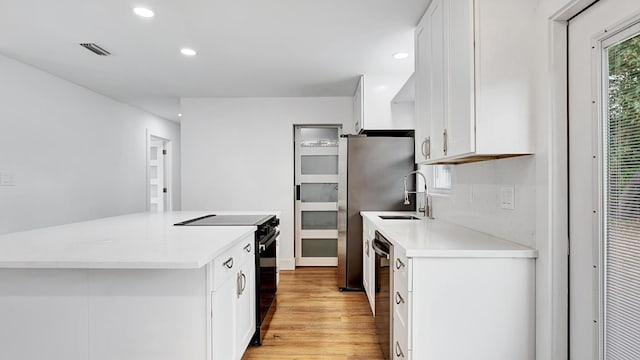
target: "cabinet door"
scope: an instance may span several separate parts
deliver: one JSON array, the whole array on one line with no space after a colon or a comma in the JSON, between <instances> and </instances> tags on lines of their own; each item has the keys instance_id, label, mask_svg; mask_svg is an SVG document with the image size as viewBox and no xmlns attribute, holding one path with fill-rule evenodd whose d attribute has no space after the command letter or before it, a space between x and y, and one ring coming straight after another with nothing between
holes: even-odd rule
<instances>
[{"instance_id":1,"label":"cabinet door","mask_svg":"<svg viewBox=\"0 0 640 360\"><path fill-rule=\"evenodd\" d=\"M475 118L474 57L473 0L450 0L448 4L446 20L447 25L446 30L448 37L447 45L448 49L448 84L447 135L447 156L459 155L475 151Z\"/></svg>"},{"instance_id":2,"label":"cabinet door","mask_svg":"<svg viewBox=\"0 0 640 360\"><path fill-rule=\"evenodd\" d=\"M363 92L363 88L364 76L360 76L357 87L355 92L353 102L354 100L354 129L357 134L363 129L364 113Z\"/></svg>"},{"instance_id":3,"label":"cabinet door","mask_svg":"<svg viewBox=\"0 0 640 360\"><path fill-rule=\"evenodd\" d=\"M242 353L237 354L236 346L232 345L236 343L236 292L236 275L227 276L227 277L212 295L212 330L213 360L220 360L239 359Z\"/></svg>"},{"instance_id":4,"label":"cabinet door","mask_svg":"<svg viewBox=\"0 0 640 360\"><path fill-rule=\"evenodd\" d=\"M369 295L369 271L368 262L370 247L369 241L366 236L366 229L363 233L363 263L362 261L363 267L363 286L368 297Z\"/></svg>"},{"instance_id":5,"label":"cabinet door","mask_svg":"<svg viewBox=\"0 0 640 360\"><path fill-rule=\"evenodd\" d=\"M375 282L376 284L375 275L375 257L374 252L372 246L373 236L369 240L369 255L367 259L368 274L369 276L368 282L369 286L368 291L368 298L372 312L375 316Z\"/></svg>"},{"instance_id":6,"label":"cabinet door","mask_svg":"<svg viewBox=\"0 0 640 360\"><path fill-rule=\"evenodd\" d=\"M428 16L425 15L416 28L415 39L415 112L416 119L415 138L415 163L421 163L430 159L431 137L430 139L429 104L428 91L429 83L427 63L429 44L429 27L427 23Z\"/></svg>"},{"instance_id":7,"label":"cabinet door","mask_svg":"<svg viewBox=\"0 0 640 360\"><path fill-rule=\"evenodd\" d=\"M253 260L246 261L239 271L237 276L236 295L236 353L239 359L242 356L255 332L256 321L255 284L255 264Z\"/></svg>"},{"instance_id":8,"label":"cabinet door","mask_svg":"<svg viewBox=\"0 0 640 360\"><path fill-rule=\"evenodd\" d=\"M446 81L447 61L447 54L445 50L446 39L445 24L445 5L443 0L434 0L427 10L426 17L427 35L426 63L428 83L427 91L428 105L428 115L427 120L430 125L431 158L432 160L441 158L447 155L447 151L444 140L444 135L446 128L446 121L447 85Z\"/></svg>"},{"instance_id":9,"label":"cabinet door","mask_svg":"<svg viewBox=\"0 0 640 360\"><path fill-rule=\"evenodd\" d=\"M375 281L374 277L375 275L373 265L374 255L371 245L372 241L365 232L364 242L363 257L363 285L373 314L375 315Z\"/></svg>"}]
</instances>

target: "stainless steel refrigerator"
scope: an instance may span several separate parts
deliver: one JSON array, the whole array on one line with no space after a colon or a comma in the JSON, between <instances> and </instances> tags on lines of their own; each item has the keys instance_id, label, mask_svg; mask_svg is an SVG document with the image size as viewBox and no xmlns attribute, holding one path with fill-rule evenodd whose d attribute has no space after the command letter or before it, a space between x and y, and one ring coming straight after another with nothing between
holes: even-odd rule
<instances>
[{"instance_id":1,"label":"stainless steel refrigerator","mask_svg":"<svg viewBox=\"0 0 640 360\"><path fill-rule=\"evenodd\" d=\"M338 286L341 291L362 290L362 269L363 227L360 211L411 211L415 209L415 195L412 194L411 205L403 205L403 177L414 169L414 136L376 136L348 135L340 138L339 152L338 223L338 265L337 274ZM413 191L415 180L413 176L408 178L408 185Z\"/></svg>"}]
</instances>

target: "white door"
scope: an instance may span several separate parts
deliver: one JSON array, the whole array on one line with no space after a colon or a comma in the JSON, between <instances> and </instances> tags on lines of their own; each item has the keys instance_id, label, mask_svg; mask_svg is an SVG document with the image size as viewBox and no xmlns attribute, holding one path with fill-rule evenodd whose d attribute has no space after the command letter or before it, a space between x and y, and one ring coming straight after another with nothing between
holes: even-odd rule
<instances>
[{"instance_id":1,"label":"white door","mask_svg":"<svg viewBox=\"0 0 640 360\"><path fill-rule=\"evenodd\" d=\"M337 266L338 212L338 140L341 129L337 126L295 126L295 182L296 186L295 215L295 249L297 266Z\"/></svg>"},{"instance_id":2,"label":"white door","mask_svg":"<svg viewBox=\"0 0 640 360\"><path fill-rule=\"evenodd\" d=\"M148 180L147 188L148 194L148 210L151 212L162 212L170 209L169 203L168 168L167 164L168 160L168 140L153 136L149 137L147 166Z\"/></svg>"},{"instance_id":3,"label":"white door","mask_svg":"<svg viewBox=\"0 0 640 360\"><path fill-rule=\"evenodd\" d=\"M601 0L569 22L569 119L570 261L570 358L577 360L606 359L640 359L640 36L639 14L640 0Z\"/></svg>"}]
</instances>

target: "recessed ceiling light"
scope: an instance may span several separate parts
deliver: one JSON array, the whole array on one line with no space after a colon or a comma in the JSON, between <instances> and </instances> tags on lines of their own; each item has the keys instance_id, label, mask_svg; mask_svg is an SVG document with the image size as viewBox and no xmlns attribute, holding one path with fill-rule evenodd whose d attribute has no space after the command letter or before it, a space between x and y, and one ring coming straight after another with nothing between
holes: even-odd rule
<instances>
[{"instance_id":1,"label":"recessed ceiling light","mask_svg":"<svg viewBox=\"0 0 640 360\"><path fill-rule=\"evenodd\" d=\"M178 117L182 117L182 113L178 113Z\"/></svg>"},{"instance_id":2,"label":"recessed ceiling light","mask_svg":"<svg viewBox=\"0 0 640 360\"><path fill-rule=\"evenodd\" d=\"M189 56L195 56L197 54L195 50L188 48L183 48L179 51L184 55Z\"/></svg>"},{"instance_id":3,"label":"recessed ceiling light","mask_svg":"<svg viewBox=\"0 0 640 360\"><path fill-rule=\"evenodd\" d=\"M139 7L137 7L133 9L134 13L142 17L149 18L153 17L154 16L154 12L151 10L147 8Z\"/></svg>"},{"instance_id":4,"label":"recessed ceiling light","mask_svg":"<svg viewBox=\"0 0 640 360\"><path fill-rule=\"evenodd\" d=\"M399 53L394 53L393 56L394 59L401 60L408 58L409 54L404 52L397 52Z\"/></svg>"}]
</instances>

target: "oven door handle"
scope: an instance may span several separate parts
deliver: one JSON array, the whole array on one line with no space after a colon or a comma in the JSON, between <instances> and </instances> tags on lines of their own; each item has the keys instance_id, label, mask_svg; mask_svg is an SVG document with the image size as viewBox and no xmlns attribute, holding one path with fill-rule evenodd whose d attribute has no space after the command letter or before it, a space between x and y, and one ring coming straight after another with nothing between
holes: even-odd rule
<instances>
[{"instance_id":1,"label":"oven door handle","mask_svg":"<svg viewBox=\"0 0 640 360\"><path fill-rule=\"evenodd\" d=\"M271 234L273 235L271 236L265 240L259 242L259 253L261 253L265 251L276 239L277 237L280 233L280 231L277 231Z\"/></svg>"}]
</instances>

